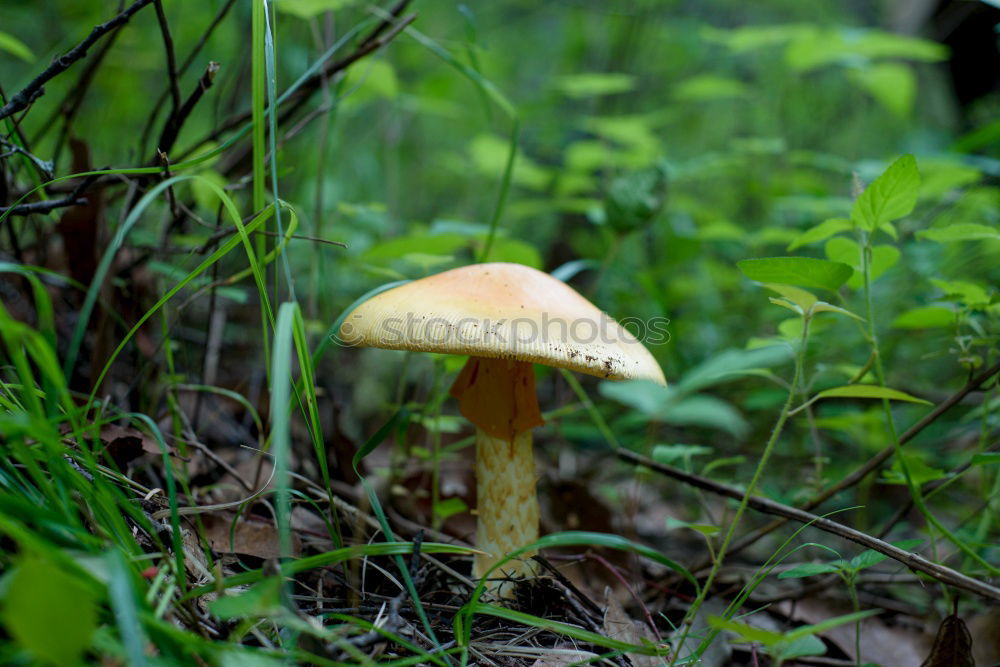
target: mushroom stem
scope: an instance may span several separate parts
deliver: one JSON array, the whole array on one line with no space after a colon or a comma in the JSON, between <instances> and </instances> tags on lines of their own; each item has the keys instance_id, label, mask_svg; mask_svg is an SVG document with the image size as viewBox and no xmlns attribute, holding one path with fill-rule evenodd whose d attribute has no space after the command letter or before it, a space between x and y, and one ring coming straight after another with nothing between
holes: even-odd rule
<instances>
[{"instance_id":1,"label":"mushroom stem","mask_svg":"<svg viewBox=\"0 0 1000 667\"><path fill-rule=\"evenodd\" d=\"M473 574L479 579L497 562L509 553L538 539L539 509L536 493L535 468L532 447L532 435L530 430L518 433L511 439L494 437L477 427L476 448L476 466L478 515L476 539L477 548L486 553L475 557ZM522 554L520 558L509 561L491 575L491 579L517 579L533 576L535 572L534 563L528 560L534 552ZM497 591L500 587L499 582L489 587Z\"/></svg>"},{"instance_id":2,"label":"mushroom stem","mask_svg":"<svg viewBox=\"0 0 1000 667\"><path fill-rule=\"evenodd\" d=\"M538 539L539 508L535 488L535 474L531 430L543 423L538 406L532 365L528 362L471 357L453 384L450 393L459 399L461 413L477 427L476 451L477 503L477 548L487 553L474 559L474 575L479 577L509 553ZM495 579L524 577L534 575L533 562L526 560L532 554L523 554L520 561L510 561L494 574ZM489 586L494 593L501 594L500 582Z\"/></svg>"}]
</instances>

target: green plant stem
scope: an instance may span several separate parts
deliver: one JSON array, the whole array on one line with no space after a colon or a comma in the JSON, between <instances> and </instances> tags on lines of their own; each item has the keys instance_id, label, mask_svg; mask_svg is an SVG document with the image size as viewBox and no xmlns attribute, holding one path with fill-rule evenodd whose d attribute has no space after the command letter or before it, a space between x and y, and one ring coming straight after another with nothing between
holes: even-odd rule
<instances>
[{"instance_id":1,"label":"green plant stem","mask_svg":"<svg viewBox=\"0 0 1000 667\"><path fill-rule=\"evenodd\" d=\"M965 544L937 519L926 505L922 492L911 476L908 465L902 452L902 448L895 425L889 400L884 398L882 402L887 426L896 457L915 505L928 522L956 547L992 575L1000 574L1000 569L991 565L971 548ZM874 323L874 307L871 286L871 262L872 252L871 237L865 234L862 253L862 269L864 281L868 335L872 348L872 354L877 381L882 388L886 386L884 370Z\"/></svg>"},{"instance_id":2,"label":"green plant stem","mask_svg":"<svg viewBox=\"0 0 1000 667\"><path fill-rule=\"evenodd\" d=\"M692 627L694 619L711 590L711 586L719 572L729 546L735 534L736 529L754 491L765 469L776 444L782 432L798 392L798 388L802 375L810 322L809 317L804 317L802 336L796 356L794 373L787 397L753 475L747 487L716 556L709 574L698 595L686 614L685 621L685 628L680 639L675 643L676 647L684 645ZM698 650L701 651L714 637L714 633L704 640ZM676 651L669 664L673 667L681 656Z\"/></svg>"}]
</instances>

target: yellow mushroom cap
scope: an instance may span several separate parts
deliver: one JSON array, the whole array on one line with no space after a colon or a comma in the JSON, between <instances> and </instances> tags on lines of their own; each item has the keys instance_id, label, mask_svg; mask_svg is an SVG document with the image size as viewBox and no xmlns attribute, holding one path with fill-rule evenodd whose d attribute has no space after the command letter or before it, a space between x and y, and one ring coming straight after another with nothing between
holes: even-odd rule
<instances>
[{"instance_id":1,"label":"yellow mushroom cap","mask_svg":"<svg viewBox=\"0 0 1000 667\"><path fill-rule=\"evenodd\" d=\"M339 332L340 341L348 345L455 354L533 362L616 380L647 379L666 385L663 372L651 354L636 337L562 281L530 267L508 263L487 263L466 266L423 278L389 290L367 300L346 316Z\"/></svg>"}]
</instances>

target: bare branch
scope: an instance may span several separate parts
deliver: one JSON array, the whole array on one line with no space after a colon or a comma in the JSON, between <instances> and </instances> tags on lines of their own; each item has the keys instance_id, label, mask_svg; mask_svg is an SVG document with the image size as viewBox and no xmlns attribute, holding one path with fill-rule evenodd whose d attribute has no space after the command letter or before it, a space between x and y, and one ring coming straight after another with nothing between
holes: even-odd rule
<instances>
[{"instance_id":1,"label":"bare branch","mask_svg":"<svg viewBox=\"0 0 1000 667\"><path fill-rule=\"evenodd\" d=\"M971 592L989 599L1000 601L1000 589L912 553L903 550L888 543L839 523L784 504L757 496L749 496L748 506L759 511L803 523L854 542L902 563L911 569L922 572L945 584ZM660 463L631 451L619 447L615 453L620 459L644 466L658 473L677 479L697 488L730 498L741 500L745 494L742 490Z\"/></svg>"},{"instance_id":2,"label":"bare branch","mask_svg":"<svg viewBox=\"0 0 1000 667\"><path fill-rule=\"evenodd\" d=\"M45 93L44 85L50 80L67 69L78 60L86 56L88 49L105 34L128 22L132 16L144 7L150 4L154 0L136 0L136 2L112 19L95 27L85 39L65 54L55 60L23 89L11 97L10 101L0 109L0 120L27 108L39 97Z\"/></svg>"},{"instance_id":3,"label":"bare branch","mask_svg":"<svg viewBox=\"0 0 1000 667\"><path fill-rule=\"evenodd\" d=\"M209 62L205 72L199 80L195 89L184 103L168 118L158 142L157 149L163 153L168 155L176 140L181 128L195 106L204 94L212 85L216 74L220 68L219 64L215 62Z\"/></svg>"},{"instance_id":4,"label":"bare branch","mask_svg":"<svg viewBox=\"0 0 1000 667\"><path fill-rule=\"evenodd\" d=\"M86 205L89 201L81 196L100 176L99 174L90 175L66 197L22 204L10 207L0 207L0 215L19 216L24 216L37 213L46 213L61 208L79 205Z\"/></svg>"}]
</instances>

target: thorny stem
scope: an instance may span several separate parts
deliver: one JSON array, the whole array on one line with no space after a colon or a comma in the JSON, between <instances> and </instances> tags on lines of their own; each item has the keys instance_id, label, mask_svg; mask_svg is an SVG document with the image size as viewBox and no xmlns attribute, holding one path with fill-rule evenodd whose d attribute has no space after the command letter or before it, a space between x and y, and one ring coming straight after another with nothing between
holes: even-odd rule
<instances>
[{"instance_id":1,"label":"thorny stem","mask_svg":"<svg viewBox=\"0 0 1000 667\"><path fill-rule=\"evenodd\" d=\"M721 567L740 520L760 479L783 429L798 391L798 387L801 380L808 337L810 318L807 314L803 319L803 330L795 360L795 366L793 378L789 388L788 396L765 447L754 473L747 487L716 556L713 560L712 568L698 595L687 612L684 622L685 628L675 646L683 646L693 626L693 622L700 608L711 590L711 586ZM713 640L718 631L714 631L703 640L698 648L699 652ZM675 665L680 657L679 651L674 651L670 664L671 667Z\"/></svg>"},{"instance_id":2,"label":"thorny stem","mask_svg":"<svg viewBox=\"0 0 1000 667\"><path fill-rule=\"evenodd\" d=\"M929 523L961 551L992 575L1000 574L1000 569L991 565L972 549L965 544L947 528L931 513L924 500L922 492L912 477L907 463L902 453L902 447L894 421L889 400L883 399L883 410L885 414L886 422L896 459L898 461L914 504ZM866 304L867 326L867 334L871 344L877 381L880 386L886 387L884 370L874 323L874 308L871 287L871 269L872 247L870 235L865 235L862 253L862 269Z\"/></svg>"}]
</instances>

